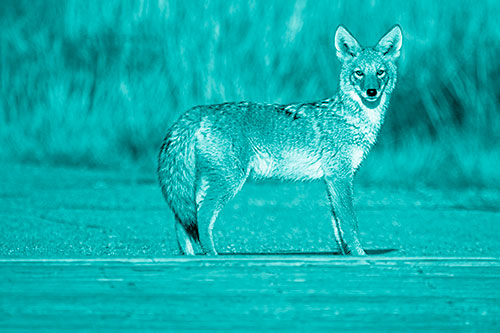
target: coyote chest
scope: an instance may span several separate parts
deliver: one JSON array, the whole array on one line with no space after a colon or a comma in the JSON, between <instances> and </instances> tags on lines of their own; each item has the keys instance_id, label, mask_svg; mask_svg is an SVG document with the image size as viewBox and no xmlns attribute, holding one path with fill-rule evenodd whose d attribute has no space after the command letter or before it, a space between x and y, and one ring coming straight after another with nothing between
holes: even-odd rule
<instances>
[{"instance_id":1,"label":"coyote chest","mask_svg":"<svg viewBox=\"0 0 500 333\"><path fill-rule=\"evenodd\" d=\"M320 160L320 156L298 149L291 149L291 150L280 152L279 155L274 155L264 152L256 152L250 161L250 168L254 176L258 178L277 178L287 180L296 180L317 179L323 177L323 169Z\"/></svg>"}]
</instances>

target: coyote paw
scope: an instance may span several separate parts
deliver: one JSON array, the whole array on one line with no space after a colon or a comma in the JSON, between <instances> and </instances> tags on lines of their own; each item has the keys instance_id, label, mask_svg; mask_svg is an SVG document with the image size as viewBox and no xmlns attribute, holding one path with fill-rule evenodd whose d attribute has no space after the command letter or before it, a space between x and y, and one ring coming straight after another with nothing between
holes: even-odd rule
<instances>
[{"instance_id":1,"label":"coyote paw","mask_svg":"<svg viewBox=\"0 0 500 333\"><path fill-rule=\"evenodd\" d=\"M365 251L361 248L359 247L357 247L353 249L344 249L344 253L347 255L356 256L365 256L367 255Z\"/></svg>"}]
</instances>

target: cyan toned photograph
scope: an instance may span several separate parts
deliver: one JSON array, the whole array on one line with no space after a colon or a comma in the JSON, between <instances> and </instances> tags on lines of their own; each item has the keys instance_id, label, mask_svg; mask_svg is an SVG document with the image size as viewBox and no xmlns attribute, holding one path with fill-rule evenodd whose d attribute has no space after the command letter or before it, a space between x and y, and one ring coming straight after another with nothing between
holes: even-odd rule
<instances>
[{"instance_id":1,"label":"cyan toned photograph","mask_svg":"<svg viewBox=\"0 0 500 333\"><path fill-rule=\"evenodd\" d=\"M496 332L500 330L500 27L500 2L492 0L473 1L317 0L2 0L0 4L0 332L246 332L250 331L359 332L453 331Z\"/></svg>"}]
</instances>

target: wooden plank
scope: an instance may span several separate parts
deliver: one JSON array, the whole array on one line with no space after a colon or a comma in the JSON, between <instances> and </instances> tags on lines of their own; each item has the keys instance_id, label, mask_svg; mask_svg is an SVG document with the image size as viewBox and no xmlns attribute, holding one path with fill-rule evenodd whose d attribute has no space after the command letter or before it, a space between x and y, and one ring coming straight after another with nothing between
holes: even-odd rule
<instances>
[{"instance_id":1,"label":"wooden plank","mask_svg":"<svg viewBox=\"0 0 500 333\"><path fill-rule=\"evenodd\" d=\"M154 331L211 330L246 331L258 329L269 330L342 330L450 330L463 329L492 331L500 329L500 258L405 258L379 257L366 259L322 256L238 256L211 258L200 257L89 259L0 259L0 331L31 331L39 329L54 331Z\"/></svg>"}]
</instances>

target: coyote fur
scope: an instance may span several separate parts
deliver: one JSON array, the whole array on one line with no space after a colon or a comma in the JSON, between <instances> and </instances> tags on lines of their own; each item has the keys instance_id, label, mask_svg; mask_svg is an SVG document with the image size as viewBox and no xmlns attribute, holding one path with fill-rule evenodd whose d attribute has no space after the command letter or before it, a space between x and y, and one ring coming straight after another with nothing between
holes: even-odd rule
<instances>
[{"instance_id":1,"label":"coyote fur","mask_svg":"<svg viewBox=\"0 0 500 333\"><path fill-rule=\"evenodd\" d=\"M336 53L341 65L339 89L333 97L311 102L281 105L245 102L229 103L195 107L182 114L167 133L160 151L158 171L159 182L166 201L174 213L178 245L182 253L191 255L198 253L217 255L212 233L214 224L220 211L240 190L248 177L296 180L323 179L331 206L331 218L336 242L343 254L366 255L360 243L357 219L353 207L353 178L357 169L375 142L386 112L396 81L397 71L396 64L402 44L402 30L397 24L385 34L374 47L362 47L349 31L341 25L336 29L335 42Z\"/></svg>"}]
</instances>

